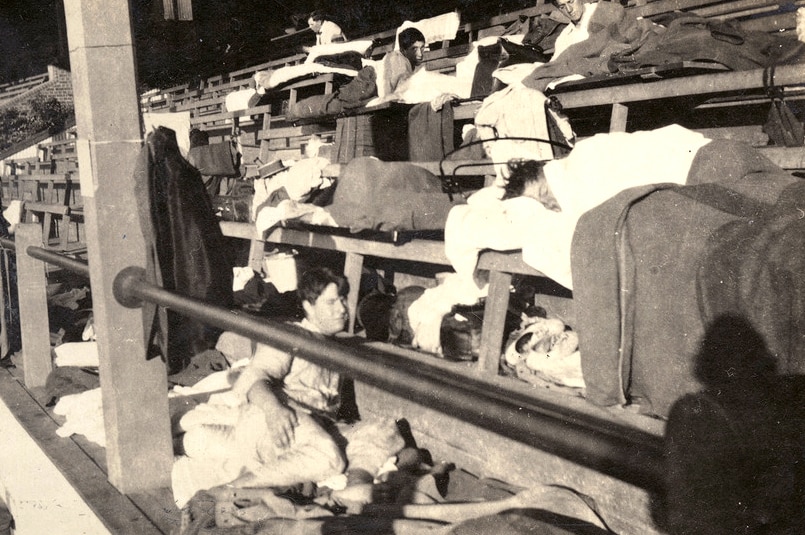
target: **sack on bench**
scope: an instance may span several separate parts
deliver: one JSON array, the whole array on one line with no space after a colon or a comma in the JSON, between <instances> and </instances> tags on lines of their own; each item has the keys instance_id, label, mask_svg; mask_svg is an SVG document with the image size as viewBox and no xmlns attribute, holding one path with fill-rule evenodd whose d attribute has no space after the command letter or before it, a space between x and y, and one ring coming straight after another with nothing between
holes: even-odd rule
<instances>
[{"instance_id":1,"label":"sack on bench","mask_svg":"<svg viewBox=\"0 0 805 535\"><path fill-rule=\"evenodd\" d=\"M358 71L357 76L348 83L342 86L335 92L330 94L316 95L306 98L292 105L288 111L287 121L295 121L300 119L320 117L330 115L336 115L346 110L357 108L364 105L377 95L376 73L373 67L368 66Z\"/></svg>"},{"instance_id":2,"label":"sack on bench","mask_svg":"<svg viewBox=\"0 0 805 535\"><path fill-rule=\"evenodd\" d=\"M224 221L250 222L250 212L254 195L254 185L252 180L238 179L232 186L230 193L226 195L217 195L212 197L212 202L213 210L217 217Z\"/></svg>"},{"instance_id":3,"label":"sack on bench","mask_svg":"<svg viewBox=\"0 0 805 535\"><path fill-rule=\"evenodd\" d=\"M423 168L407 162L385 162L369 157L357 157L344 165L338 180L331 205L325 207L338 225L355 230L371 229L384 231L405 230L429 230L444 229L448 212L454 204L442 191L442 184L439 178Z\"/></svg>"}]
</instances>

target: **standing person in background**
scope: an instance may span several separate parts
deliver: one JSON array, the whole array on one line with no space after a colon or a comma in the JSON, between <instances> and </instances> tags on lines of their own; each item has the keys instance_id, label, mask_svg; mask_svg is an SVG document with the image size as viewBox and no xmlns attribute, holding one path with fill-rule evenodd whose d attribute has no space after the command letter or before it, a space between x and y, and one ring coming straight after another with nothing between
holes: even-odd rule
<instances>
[{"instance_id":1,"label":"standing person in background","mask_svg":"<svg viewBox=\"0 0 805 535\"><path fill-rule=\"evenodd\" d=\"M308 20L308 26L316 33L316 45L320 45L348 41L339 25L328 19L323 10L317 10L310 13Z\"/></svg>"}]
</instances>

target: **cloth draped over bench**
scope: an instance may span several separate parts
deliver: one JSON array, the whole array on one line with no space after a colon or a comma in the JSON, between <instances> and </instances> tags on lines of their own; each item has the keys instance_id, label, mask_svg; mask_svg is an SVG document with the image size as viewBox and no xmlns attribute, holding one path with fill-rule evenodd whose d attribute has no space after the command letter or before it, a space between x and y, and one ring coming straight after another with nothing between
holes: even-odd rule
<instances>
[{"instance_id":1,"label":"cloth draped over bench","mask_svg":"<svg viewBox=\"0 0 805 535\"><path fill-rule=\"evenodd\" d=\"M445 230L445 251L456 272L471 278L480 251L487 248L499 250L522 249L525 262L567 288L573 289L574 281L571 275L571 242L576 223L583 213L624 189L647 183L684 183L691 163L697 151L709 141L703 136L675 125L651 131L599 134L579 142L567 157L546 163L544 169L547 181L563 211L552 212L532 198L519 198L500 201L503 192L501 187L490 187L470 197L468 204L450 211Z\"/></svg>"},{"instance_id":2,"label":"cloth draped over bench","mask_svg":"<svg viewBox=\"0 0 805 535\"><path fill-rule=\"evenodd\" d=\"M442 184L438 177L426 170L408 162L384 162L372 157L360 157L352 160L342 168L332 202L326 209L338 225L356 230L369 229L386 231L397 230L424 230L443 229L449 211L459 200L453 201L441 190Z\"/></svg>"},{"instance_id":3,"label":"cloth draped over bench","mask_svg":"<svg viewBox=\"0 0 805 535\"><path fill-rule=\"evenodd\" d=\"M707 61L723 65L733 70L743 70L805 61L805 43L787 37L743 29L738 22L710 20L696 15L678 13L672 14L663 27L644 19L633 19L626 10L617 4L599 1L589 26L589 39L573 45L548 63L538 67L523 80L524 85L544 91L551 81L571 75L593 76L619 72L629 72L640 68L663 65L683 61Z\"/></svg>"},{"instance_id":4,"label":"cloth draped over bench","mask_svg":"<svg viewBox=\"0 0 805 535\"><path fill-rule=\"evenodd\" d=\"M703 386L695 372L697 352L707 325L702 312L701 287L716 289L734 287L736 275L718 271L704 261L710 251L719 246L717 229L739 218L704 201L705 187L716 183L726 190L723 200L728 204L746 197L758 205L772 207L785 187L798 180L741 142L716 140L699 150L684 186L652 185L628 189L584 214L579 220L572 243L574 291L583 368L588 399L600 405L639 404L644 412L666 417L673 402L682 395L698 391ZM783 315L789 323L796 308L777 308L773 292L769 292L764 310L769 319ZM709 307L741 313L740 307L731 307L728 300L716 299ZM736 255L746 258L755 254L746 244L732 244ZM801 373L803 364L787 364L782 371ZM757 258L762 266L778 260ZM749 219L759 224L763 216L759 213ZM793 248L785 254L801 257ZM729 254L722 250L721 259Z\"/></svg>"}]
</instances>

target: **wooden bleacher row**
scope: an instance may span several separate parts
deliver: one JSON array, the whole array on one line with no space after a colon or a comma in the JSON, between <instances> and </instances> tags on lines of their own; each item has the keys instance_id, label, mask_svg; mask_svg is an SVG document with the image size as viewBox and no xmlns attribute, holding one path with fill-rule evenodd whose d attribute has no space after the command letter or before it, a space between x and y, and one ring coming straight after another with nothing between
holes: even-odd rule
<instances>
[{"instance_id":1,"label":"wooden bleacher row","mask_svg":"<svg viewBox=\"0 0 805 535\"><path fill-rule=\"evenodd\" d=\"M161 109L153 103L172 103L167 109L191 111L191 125L203 130L225 132L229 129L250 134L249 141L260 145L259 157L263 162L271 159L297 157L310 128L301 128L285 120L285 110L298 101L301 90L305 95L318 92L329 93L332 89L332 75L327 75L296 82L287 86L271 105L234 112L224 111L224 101L228 92L249 87L255 72L300 63L305 56L297 54L210 79L199 89L190 92L186 86L168 89L156 101L152 96L144 106L151 110ZM791 30L795 25L795 15L789 11L780 14L777 2L765 0L750 3L719 0L636 0L627 6L637 17L656 18L675 10L681 10L703 16L726 20L737 19L750 28L771 31ZM523 18L532 20L554 9L550 4L543 2L534 7L481 21L463 23L455 40L427 52L425 59L425 68L445 73L453 72L456 64L471 50L470 43L475 39L490 35L501 35L510 24ZM560 100L567 109L584 108L584 100L592 95L596 106L613 105L609 131L625 130L628 111L625 104L665 97L671 94L659 85L643 91L640 83L591 94L585 91L571 92L561 90ZM684 82L682 93L692 95L707 92L718 93L716 86L722 82L714 77ZM372 58L381 58L393 45L394 29L366 36L377 43L372 52ZM323 118L317 133L331 139L335 137L335 119ZM462 107L460 120L472 119L469 115L476 107ZM627 89L642 92L642 96L619 95ZM758 89L752 81L752 90Z\"/></svg>"},{"instance_id":2,"label":"wooden bleacher row","mask_svg":"<svg viewBox=\"0 0 805 535\"><path fill-rule=\"evenodd\" d=\"M225 236L251 240L250 266L260 272L265 243L289 245L302 248L338 251L345 255L344 274L350 284L350 291L347 297L347 307L349 311L349 332L354 332L361 278L365 257L373 257L450 267L450 263L445 255L443 241L415 238L399 243L366 239L344 235L318 232L311 230L278 227L271 230L264 236L258 236L253 225L246 223L222 222L221 227ZM509 303L510 289L513 273L541 277L545 276L523 262L519 251L484 251L479 258L479 268L490 270L490 284L484 314L479 357L476 366L479 371L491 375L497 375L504 332L504 324Z\"/></svg>"},{"instance_id":3,"label":"wooden bleacher row","mask_svg":"<svg viewBox=\"0 0 805 535\"><path fill-rule=\"evenodd\" d=\"M796 27L795 14L791 9L779 14L779 2L775 0L756 0L749 2L738 2L726 0L631 0L627 6L635 16L654 19L673 11L683 11L706 17L723 20L740 20L745 29L772 32L790 31ZM147 111L165 110L193 101L204 95L219 97L231 91L248 87L255 72L298 64L304 60L304 54L291 55L207 79L197 88L191 88L189 84L178 85L146 96L142 101L143 109ZM456 58L465 55L469 50L468 44L488 35L501 35L508 25L525 17L531 21L551 11L553 6L544 0L539 0L536 6L479 21L464 22L460 27L456 39L438 49L429 51L425 58L426 65L433 62L428 68L434 70L450 69L450 61L441 64L445 58ZM379 58L392 48L395 30L392 29L357 38L374 40L377 44L372 52L372 58ZM800 0L791 4L797 6L805 4Z\"/></svg>"},{"instance_id":4,"label":"wooden bleacher row","mask_svg":"<svg viewBox=\"0 0 805 535\"><path fill-rule=\"evenodd\" d=\"M738 2L727 0L631 0L626 7L637 17L654 19L674 11L682 11L705 17L722 20L740 20L745 29L769 32L790 31L796 27L795 13L790 10L780 13L779 1L773 0L756 0L749 2ZM294 54L276 59L254 66L211 78L203 82L200 88L192 89L186 84L169 88L144 100L144 106L150 110L168 108L196 98L204 92L220 95L224 92L247 87L255 72L301 63L305 56L301 54ZM429 69L442 70L443 66L438 63L446 57L461 57L469 51L468 44L488 35L501 35L507 26L524 17L530 21L551 11L553 7L546 0L539 0L536 6L483 20L462 23L455 40L425 54L425 64L436 61ZM380 58L393 47L394 28L366 36L356 37L362 39L371 39L377 43L372 52L372 58ZM803 1L797 0L792 6L805 5Z\"/></svg>"},{"instance_id":5,"label":"wooden bleacher row","mask_svg":"<svg viewBox=\"0 0 805 535\"><path fill-rule=\"evenodd\" d=\"M43 73L43 74L32 76L12 83L0 84L0 102L13 98L47 81L49 77L48 73Z\"/></svg>"},{"instance_id":6,"label":"wooden bleacher row","mask_svg":"<svg viewBox=\"0 0 805 535\"><path fill-rule=\"evenodd\" d=\"M41 222L47 246L55 250L66 253L76 253L84 250L83 213L78 174L78 161L76 152L75 139L64 139L41 143L37 146L39 157L8 159L4 161L10 173L0 176L0 192L3 208L8 208L12 200L20 201L20 222Z\"/></svg>"}]
</instances>

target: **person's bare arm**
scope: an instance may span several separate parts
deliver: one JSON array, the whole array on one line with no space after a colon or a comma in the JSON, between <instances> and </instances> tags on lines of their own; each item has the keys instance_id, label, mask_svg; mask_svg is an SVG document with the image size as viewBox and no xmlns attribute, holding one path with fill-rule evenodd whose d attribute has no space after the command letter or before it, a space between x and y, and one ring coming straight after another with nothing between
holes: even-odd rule
<instances>
[{"instance_id":1,"label":"person's bare arm","mask_svg":"<svg viewBox=\"0 0 805 535\"><path fill-rule=\"evenodd\" d=\"M282 387L282 379L289 373L293 357L286 353L264 345L258 344L253 358L243 371L233 386L233 393L246 399L250 403L261 408L265 415L268 431L274 438L274 442L277 447L286 448L293 442L294 430L298 423L295 411L291 408L278 396L278 392Z\"/></svg>"}]
</instances>

